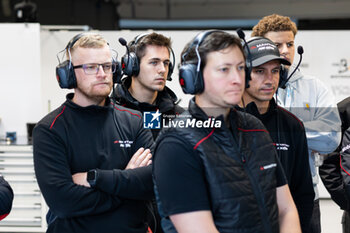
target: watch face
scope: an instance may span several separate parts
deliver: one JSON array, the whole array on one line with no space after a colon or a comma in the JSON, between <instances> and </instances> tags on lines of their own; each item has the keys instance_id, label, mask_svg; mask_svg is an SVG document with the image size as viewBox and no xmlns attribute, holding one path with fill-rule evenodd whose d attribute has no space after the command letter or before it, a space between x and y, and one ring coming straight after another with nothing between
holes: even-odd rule
<instances>
[{"instance_id":1,"label":"watch face","mask_svg":"<svg viewBox=\"0 0 350 233\"><path fill-rule=\"evenodd\" d=\"M89 171L87 174L87 180L90 181L95 180L95 176L96 172L94 171Z\"/></svg>"}]
</instances>

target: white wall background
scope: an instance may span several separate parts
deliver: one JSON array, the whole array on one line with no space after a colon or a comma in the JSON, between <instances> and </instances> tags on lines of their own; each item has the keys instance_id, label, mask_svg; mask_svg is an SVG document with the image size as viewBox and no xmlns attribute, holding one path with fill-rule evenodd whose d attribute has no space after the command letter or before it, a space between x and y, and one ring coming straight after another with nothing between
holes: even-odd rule
<instances>
[{"instance_id":1,"label":"white wall background","mask_svg":"<svg viewBox=\"0 0 350 233\"><path fill-rule=\"evenodd\" d=\"M304 50L302 66L301 70L307 74L313 75L322 80L334 94L336 102L338 102L347 97L350 96L350 70L349 72L350 64L350 45L349 41L350 37L350 31L343 31L339 30L335 31L329 31L302 31L297 33L296 40L296 44L303 46ZM296 55L295 62L298 62L298 55Z\"/></svg>"},{"instance_id":2,"label":"white wall background","mask_svg":"<svg viewBox=\"0 0 350 233\"><path fill-rule=\"evenodd\" d=\"M0 87L0 135L2 138L6 131L15 131L19 134L26 135L26 122L37 122L42 116L41 97L42 99L41 88L41 82L40 39L40 28L39 24L0 24Z\"/></svg>"}]
</instances>

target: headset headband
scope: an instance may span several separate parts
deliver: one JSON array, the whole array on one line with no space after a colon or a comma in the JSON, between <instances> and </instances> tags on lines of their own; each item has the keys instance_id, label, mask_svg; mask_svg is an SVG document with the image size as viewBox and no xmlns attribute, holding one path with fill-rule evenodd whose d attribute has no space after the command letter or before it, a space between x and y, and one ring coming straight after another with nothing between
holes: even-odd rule
<instances>
[{"instance_id":1,"label":"headset headband","mask_svg":"<svg viewBox=\"0 0 350 233\"><path fill-rule=\"evenodd\" d=\"M198 49L201 44L208 35L215 32L222 32L221 30L217 30L213 29L214 30L210 30L204 31L198 34L193 41L186 51L182 56L183 63L184 61L185 63L185 58L189 52L192 47L195 46L196 46L195 50L197 57L198 60L197 65L197 73L199 73L200 69L201 62L201 58Z\"/></svg>"},{"instance_id":2,"label":"headset headband","mask_svg":"<svg viewBox=\"0 0 350 233\"><path fill-rule=\"evenodd\" d=\"M137 35L132 43L132 45L135 45L139 43L140 40L141 42L142 38L147 37L145 36L152 34L148 32L147 33L143 33L138 35L138 37Z\"/></svg>"},{"instance_id":3,"label":"headset headband","mask_svg":"<svg viewBox=\"0 0 350 233\"><path fill-rule=\"evenodd\" d=\"M77 35L72 38L68 43L66 47L66 49L71 49L77 41L81 38L86 35L85 33L81 33Z\"/></svg>"}]
</instances>

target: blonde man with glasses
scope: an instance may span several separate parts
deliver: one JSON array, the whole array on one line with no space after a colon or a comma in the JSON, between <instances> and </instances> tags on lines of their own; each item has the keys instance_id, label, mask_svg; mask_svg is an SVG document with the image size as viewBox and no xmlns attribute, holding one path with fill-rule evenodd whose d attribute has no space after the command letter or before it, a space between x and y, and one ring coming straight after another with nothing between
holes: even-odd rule
<instances>
[{"instance_id":1,"label":"blonde man with glasses","mask_svg":"<svg viewBox=\"0 0 350 233\"><path fill-rule=\"evenodd\" d=\"M58 65L58 70L63 69L69 70L67 74L58 72L58 77L61 87L74 88L74 93L67 94L67 99L62 105L42 119L36 126L33 133L34 161L36 175L39 186L49 207L47 217L48 227L47 232L78 232L91 233L102 232L145 233L147 229L146 219L148 202L153 198L153 187L151 175L151 158L150 149L153 141L151 132L143 129L142 120L140 113L112 103L109 98L113 83L113 73L116 65L107 42L104 38L97 34L84 34L72 39L65 49L68 54L67 61Z\"/></svg>"}]
</instances>

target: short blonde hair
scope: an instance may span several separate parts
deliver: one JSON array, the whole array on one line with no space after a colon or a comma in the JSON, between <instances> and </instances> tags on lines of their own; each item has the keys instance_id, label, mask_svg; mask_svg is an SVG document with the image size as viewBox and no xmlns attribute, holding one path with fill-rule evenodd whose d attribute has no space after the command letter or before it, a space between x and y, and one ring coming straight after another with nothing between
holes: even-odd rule
<instances>
[{"instance_id":1,"label":"short blonde hair","mask_svg":"<svg viewBox=\"0 0 350 233\"><path fill-rule=\"evenodd\" d=\"M74 37L71 39L67 46L66 53L67 58L69 58L69 51L72 55L74 51L74 50L79 47L86 48L101 48L108 44L108 43L100 34L94 33L83 33L83 34L79 34ZM80 35L80 38L74 42L74 39L77 37L79 37L79 35ZM69 44L74 43L73 46Z\"/></svg>"},{"instance_id":2,"label":"short blonde hair","mask_svg":"<svg viewBox=\"0 0 350 233\"><path fill-rule=\"evenodd\" d=\"M276 32L281 31L292 31L294 35L294 37L297 33L297 27L296 25L289 17L276 14L272 14L264 17L258 22L258 24L253 27L253 30L251 36L259 36L264 37L266 33L272 31Z\"/></svg>"}]
</instances>

